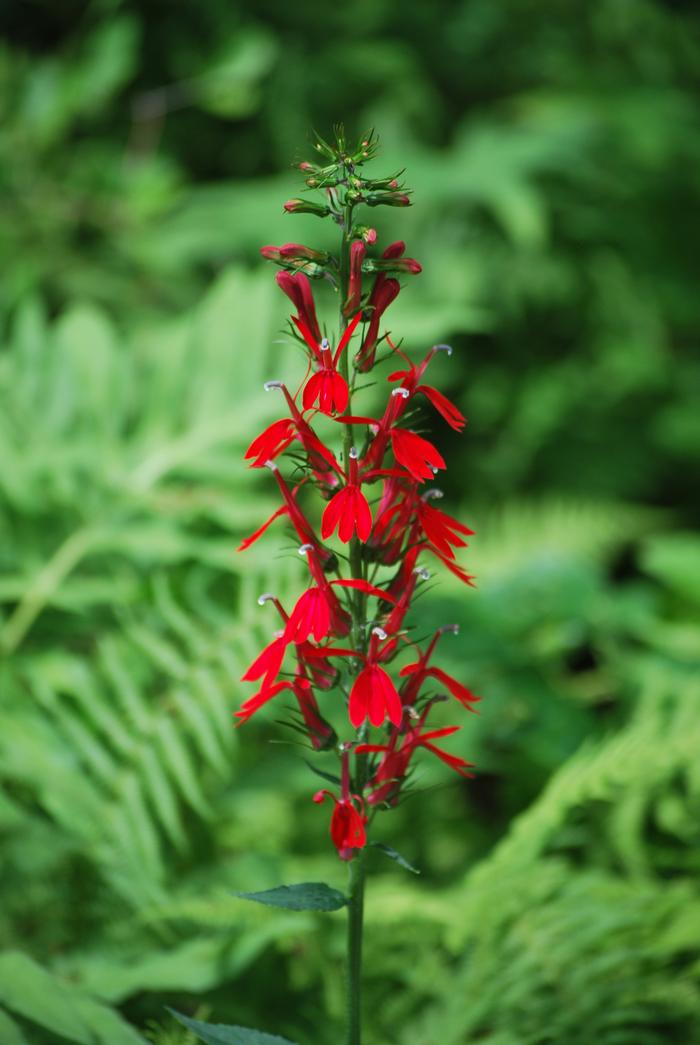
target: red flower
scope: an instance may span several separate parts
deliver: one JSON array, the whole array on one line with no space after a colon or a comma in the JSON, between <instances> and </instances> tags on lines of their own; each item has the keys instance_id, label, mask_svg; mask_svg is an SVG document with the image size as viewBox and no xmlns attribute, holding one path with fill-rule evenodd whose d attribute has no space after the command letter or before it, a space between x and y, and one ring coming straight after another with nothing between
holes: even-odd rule
<instances>
[{"instance_id":1,"label":"red flower","mask_svg":"<svg viewBox=\"0 0 700 1045\"><path fill-rule=\"evenodd\" d=\"M380 627L373 630L365 666L356 678L350 693L349 702L349 717L353 726L358 729L368 718L373 726L381 726L387 717L397 726L401 724L403 712L401 699L389 675L377 662L381 657L378 643L387 637Z\"/></svg>"},{"instance_id":2,"label":"red flower","mask_svg":"<svg viewBox=\"0 0 700 1045\"><path fill-rule=\"evenodd\" d=\"M364 848L366 844L365 818L354 806L352 800L337 799L331 791L324 789L313 795L313 800L318 803L323 802L328 795L335 803L330 828L331 838L338 852L339 857L344 860L351 860L355 855L356 850Z\"/></svg>"},{"instance_id":3,"label":"red flower","mask_svg":"<svg viewBox=\"0 0 700 1045\"><path fill-rule=\"evenodd\" d=\"M306 640L295 642L295 650L299 668L303 669L304 676L308 672L311 676L315 685L322 689L328 689L333 685L337 676L337 670L318 648L314 646ZM279 641L282 647L282 654L278 656L278 648L272 649L274 643L270 644L250 667L242 680L257 680L263 672L252 674L261 667L265 669L266 683L274 681L280 669L283 660L284 650L290 641L283 632L275 641ZM260 606L272 601L276 608L286 629L290 619L277 597L266 592L257 599Z\"/></svg>"},{"instance_id":4,"label":"red flower","mask_svg":"<svg viewBox=\"0 0 700 1045\"><path fill-rule=\"evenodd\" d=\"M277 636L272 642L267 645L250 666L242 677L240 681L256 681L264 676L263 688L269 685L277 678L283 661L288 642L283 636Z\"/></svg>"},{"instance_id":5,"label":"red flower","mask_svg":"<svg viewBox=\"0 0 700 1045\"><path fill-rule=\"evenodd\" d=\"M431 705L428 705L417 723L408 727L404 733L393 729L388 744L360 744L355 749L357 754L382 752L384 756L373 774L370 783L372 790L366 799L371 806L380 803L396 804L413 755L420 746L430 751L462 776L467 777L474 775L469 772L473 765L460 757L445 751L431 742L436 739L454 734L460 727L454 726L423 732L425 721Z\"/></svg>"},{"instance_id":6,"label":"red flower","mask_svg":"<svg viewBox=\"0 0 700 1045\"><path fill-rule=\"evenodd\" d=\"M322 717L310 684L299 668L293 684L293 691L298 703L301 715L312 746L316 750L324 750L335 744L337 737L335 731Z\"/></svg>"},{"instance_id":7,"label":"red flower","mask_svg":"<svg viewBox=\"0 0 700 1045\"><path fill-rule=\"evenodd\" d=\"M322 803L328 796L335 802L330 828L331 837L341 859L348 860L353 858L357 850L366 847L366 816L354 806L357 801L362 809L362 799L350 792L348 760L348 752L344 750L342 763L341 798L337 799L333 792L326 789L318 791L313 797L313 802Z\"/></svg>"},{"instance_id":8,"label":"red flower","mask_svg":"<svg viewBox=\"0 0 700 1045\"><path fill-rule=\"evenodd\" d=\"M274 422L252 441L244 456L246 460L254 458L250 467L263 467L268 460L273 460L293 442L296 432L293 420L286 418Z\"/></svg>"},{"instance_id":9,"label":"red flower","mask_svg":"<svg viewBox=\"0 0 700 1045\"><path fill-rule=\"evenodd\" d=\"M424 394L452 428L457 431L461 431L466 423L466 419L459 409L442 393L432 386L424 385L419 383L429 363L437 352L443 350L451 354L452 350L449 345L435 345L429 352L421 364L416 366L407 360L410 369L403 371L397 371L389 375L387 380L391 381L402 380L401 387L407 390L411 397L418 393Z\"/></svg>"},{"instance_id":10,"label":"red flower","mask_svg":"<svg viewBox=\"0 0 700 1045\"><path fill-rule=\"evenodd\" d=\"M362 491L358 473L357 454L353 447L350 452L348 484L335 494L324 511L321 529L323 540L327 539L337 528L339 539L347 544L356 532L360 541L366 542L372 529L372 519L370 507Z\"/></svg>"},{"instance_id":11,"label":"red flower","mask_svg":"<svg viewBox=\"0 0 700 1045\"><path fill-rule=\"evenodd\" d=\"M361 347L356 357L356 365L359 370L364 371L370 370L374 364L380 321L383 314L400 292L400 286L399 281L380 272L377 276L367 304L366 310L369 314L369 324ZM398 241L389 245L382 254L382 259L391 259L400 257L405 249L405 243Z\"/></svg>"},{"instance_id":12,"label":"red flower","mask_svg":"<svg viewBox=\"0 0 700 1045\"><path fill-rule=\"evenodd\" d=\"M301 642L307 640L312 633L315 640L319 642L327 636L331 630L331 617L333 605L327 592L317 587L311 587L300 596L290 616L285 632L286 641ZM340 633L347 634L347 622L343 626ZM342 608L338 605L338 614L342 613Z\"/></svg>"},{"instance_id":13,"label":"red flower","mask_svg":"<svg viewBox=\"0 0 700 1045\"><path fill-rule=\"evenodd\" d=\"M250 445L245 455L245 459L255 458L250 467L261 467L277 457L296 439L301 443L308 456L309 464L316 478L324 485L332 488L338 486L338 476L342 475L342 471L332 452L322 444L309 424L304 418L283 382L271 381L265 384L265 390L279 389L283 392L291 413L291 418L276 421L261 433Z\"/></svg>"},{"instance_id":14,"label":"red flower","mask_svg":"<svg viewBox=\"0 0 700 1045\"><path fill-rule=\"evenodd\" d=\"M402 704L393 682L385 670L376 664L368 663L355 679L350 695L349 704L349 717L353 726L358 729L368 718L373 726L381 726L387 717L396 725L400 724L402 717Z\"/></svg>"},{"instance_id":15,"label":"red flower","mask_svg":"<svg viewBox=\"0 0 700 1045\"><path fill-rule=\"evenodd\" d=\"M416 502L416 513L418 523L423 533L436 552L451 559L455 557L453 547L466 547L467 543L458 535L470 536L474 535L474 531L446 513L432 506L428 503L431 498L443 496L439 490L429 490L420 498Z\"/></svg>"},{"instance_id":16,"label":"red flower","mask_svg":"<svg viewBox=\"0 0 700 1045\"><path fill-rule=\"evenodd\" d=\"M429 441L409 430L398 428L392 428L390 433L393 451L397 462L405 467L410 474L419 481L434 478L435 469L445 468L446 464L442 456Z\"/></svg>"},{"instance_id":17,"label":"red flower","mask_svg":"<svg viewBox=\"0 0 700 1045\"><path fill-rule=\"evenodd\" d=\"M384 600L394 601L387 593L361 579L336 579L329 581L325 575L317 554L311 545L303 545L299 551L306 554L309 567L316 584L300 596L289 618L284 633L286 641L303 642L312 634L318 643L330 633L340 636L348 635L350 626L350 617L339 603L333 587L347 587Z\"/></svg>"},{"instance_id":18,"label":"red flower","mask_svg":"<svg viewBox=\"0 0 700 1045\"><path fill-rule=\"evenodd\" d=\"M362 265L366 252L365 244L360 239L352 242L350 249L350 268L348 284L348 295L343 308L343 315L347 317L353 314L359 307L362 290Z\"/></svg>"},{"instance_id":19,"label":"red flower","mask_svg":"<svg viewBox=\"0 0 700 1045\"><path fill-rule=\"evenodd\" d=\"M327 339L323 338L320 345L304 322L297 317L293 317L293 321L312 352L319 369L311 377L305 386L302 400L304 409L310 409L317 401L320 411L326 414L342 413L347 407L349 393L346 381L336 370L341 355L350 340L361 317L359 313L344 331L334 355L332 353Z\"/></svg>"},{"instance_id":20,"label":"red flower","mask_svg":"<svg viewBox=\"0 0 700 1045\"><path fill-rule=\"evenodd\" d=\"M282 691L288 689L293 690L295 686L290 682L285 680L269 686L264 686L255 694L249 698L242 704L240 709L234 713L236 718L239 719L238 726L246 722L263 706Z\"/></svg>"},{"instance_id":21,"label":"red flower","mask_svg":"<svg viewBox=\"0 0 700 1045\"><path fill-rule=\"evenodd\" d=\"M456 634L458 630L456 625L439 628L425 652L420 657L418 661L403 667L400 672L401 677L409 677L407 681L402 688L402 698L405 704L414 704L424 681L428 678L434 678L444 686L457 699L469 710L475 710L471 705L479 701L479 697L474 695L468 688L443 670L435 666L429 665L429 661L438 640L442 634L449 632Z\"/></svg>"},{"instance_id":22,"label":"red flower","mask_svg":"<svg viewBox=\"0 0 700 1045\"><path fill-rule=\"evenodd\" d=\"M318 407L321 412L327 415L343 412L347 406L349 393L346 381L332 366L324 366L309 379L304 389L303 396L304 409L310 409L318 400ZM328 352L328 343L325 338L322 343L324 351Z\"/></svg>"},{"instance_id":23,"label":"red flower","mask_svg":"<svg viewBox=\"0 0 700 1045\"><path fill-rule=\"evenodd\" d=\"M293 303L297 311L297 318L305 324L317 341L321 339L320 331L316 315L314 299L308 278L303 272L290 273L286 271L276 273L275 278L278 285Z\"/></svg>"},{"instance_id":24,"label":"red flower","mask_svg":"<svg viewBox=\"0 0 700 1045\"><path fill-rule=\"evenodd\" d=\"M349 484L334 495L324 511L322 522L322 535L325 540L338 528L339 539L344 543L348 543L355 532L361 542L366 542L371 531L372 519L369 505L359 486Z\"/></svg>"}]
</instances>

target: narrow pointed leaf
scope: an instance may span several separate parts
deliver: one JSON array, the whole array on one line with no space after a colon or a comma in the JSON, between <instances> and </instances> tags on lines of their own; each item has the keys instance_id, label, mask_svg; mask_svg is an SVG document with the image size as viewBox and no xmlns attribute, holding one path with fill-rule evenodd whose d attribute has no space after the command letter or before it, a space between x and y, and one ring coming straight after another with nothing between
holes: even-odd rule
<instances>
[{"instance_id":1,"label":"narrow pointed leaf","mask_svg":"<svg viewBox=\"0 0 700 1045\"><path fill-rule=\"evenodd\" d=\"M337 786L341 786L341 780L339 776L325 771L315 766L310 762L304 758L304 761L310 770L323 779Z\"/></svg>"},{"instance_id":2,"label":"narrow pointed leaf","mask_svg":"<svg viewBox=\"0 0 700 1045\"><path fill-rule=\"evenodd\" d=\"M378 849L390 858L397 862L400 866L412 873L419 875L421 872L413 866L398 852L391 847L381 842L373 841L369 843L374 848Z\"/></svg>"},{"instance_id":3,"label":"narrow pointed leaf","mask_svg":"<svg viewBox=\"0 0 700 1045\"><path fill-rule=\"evenodd\" d=\"M323 883L310 882L288 886L284 885L260 892L233 892L234 896L271 906L292 910L335 911L340 909L347 904L347 898L339 891Z\"/></svg>"},{"instance_id":4,"label":"narrow pointed leaf","mask_svg":"<svg viewBox=\"0 0 700 1045\"><path fill-rule=\"evenodd\" d=\"M296 1045L288 1039L255 1030L233 1025L213 1024L189 1018L172 1009L167 1008L171 1015L192 1032L207 1045Z\"/></svg>"}]
</instances>

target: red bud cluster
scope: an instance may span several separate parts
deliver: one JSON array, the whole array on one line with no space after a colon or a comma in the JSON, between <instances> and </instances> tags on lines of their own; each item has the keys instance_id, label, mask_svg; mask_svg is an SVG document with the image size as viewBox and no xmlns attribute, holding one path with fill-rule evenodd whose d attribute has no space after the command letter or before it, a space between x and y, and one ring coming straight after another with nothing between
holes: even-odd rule
<instances>
[{"instance_id":1,"label":"red bud cluster","mask_svg":"<svg viewBox=\"0 0 700 1045\"><path fill-rule=\"evenodd\" d=\"M289 201L284 209L332 216L343 232L339 258L297 243L263 247L260 253L282 267L275 280L294 306L290 330L308 355L307 373L294 395L279 381L265 387L282 391L286 413L254 438L246 454L253 467L269 467L283 499L280 507L240 548L250 547L276 519L284 518L295 530L308 573L307 585L294 606L285 609L274 595L261 596L260 602L274 604L282 625L242 678L258 686L236 714L240 724L280 694L293 695L300 713L296 725L316 751L337 745L336 729L327 719L341 719L355 730L341 744L341 795L318 791L314 800L334 799L330 833L341 859L350 860L366 843L366 827L375 809L396 804L419 749L428 750L464 777L472 765L433 743L459 730L458 725L429 730L426 720L437 701L451 697L469 711L480 698L431 661L439 636L454 627L441 628L423 651L410 633L411 601L429 575L425 558L431 557L469 585L472 579L455 557L473 531L434 505L441 492L428 485L447 464L438 449L413 427L416 407L427 402L453 430L460 432L467 421L457 406L423 378L435 354L449 346L434 345L419 363L412 362L381 328L386 311L401 290L396 275L421 273L419 262L404 256L404 242L391 243L377 258L369 256L377 232L352 220L356 204L401 206L409 200L394 177L368 182L358 171L376 147L371 134L350 151L339 135L334 146L316 143L327 165L301 164L300 169L324 188L327 202L323 206L304 200ZM355 412L357 375L374 369L388 357L397 358L400 368L384 376L388 384L385 409L379 418ZM322 334L309 276L326 276L339 292L341 333L333 340ZM337 422L338 440L320 437L314 425L321 415ZM284 478L276 462L290 449L294 454L294 487ZM323 512L301 505L304 492L315 490L322 496Z\"/></svg>"}]
</instances>

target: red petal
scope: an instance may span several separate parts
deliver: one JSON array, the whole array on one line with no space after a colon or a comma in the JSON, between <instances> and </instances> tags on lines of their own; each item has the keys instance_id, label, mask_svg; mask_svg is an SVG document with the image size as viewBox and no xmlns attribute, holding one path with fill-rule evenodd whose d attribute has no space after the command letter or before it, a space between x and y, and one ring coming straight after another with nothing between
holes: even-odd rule
<instances>
[{"instance_id":1,"label":"red petal","mask_svg":"<svg viewBox=\"0 0 700 1045\"><path fill-rule=\"evenodd\" d=\"M283 515L288 514L287 506L283 506L276 510L273 514L261 527L248 537L244 539L237 550L241 551L245 550L253 544L267 529L276 519Z\"/></svg>"},{"instance_id":2,"label":"red petal","mask_svg":"<svg viewBox=\"0 0 700 1045\"><path fill-rule=\"evenodd\" d=\"M339 358L343 350L348 343L362 317L362 313L360 311L346 328L339 342L334 358L334 364L337 364Z\"/></svg>"},{"instance_id":3,"label":"red petal","mask_svg":"<svg viewBox=\"0 0 700 1045\"><path fill-rule=\"evenodd\" d=\"M292 320L310 349L317 360L321 361L321 350L319 345L306 324L302 319L297 316L293 316Z\"/></svg>"},{"instance_id":4,"label":"red petal","mask_svg":"<svg viewBox=\"0 0 700 1045\"><path fill-rule=\"evenodd\" d=\"M357 730L367 718L371 694L371 667L365 667L355 679L349 698L349 715L351 723Z\"/></svg>"},{"instance_id":5,"label":"red petal","mask_svg":"<svg viewBox=\"0 0 700 1045\"><path fill-rule=\"evenodd\" d=\"M360 579L339 579L330 581L330 584L340 586L352 588L361 591L366 594L375 596L383 600L395 603L395 599L385 591L372 585L367 581Z\"/></svg>"},{"instance_id":6,"label":"red petal","mask_svg":"<svg viewBox=\"0 0 700 1045\"><path fill-rule=\"evenodd\" d=\"M237 725L241 725L249 719L257 710L284 689L292 689L292 683L285 681L273 684L271 687L263 687L258 693L246 700L239 710L235 713L235 717L241 720Z\"/></svg>"},{"instance_id":7,"label":"red petal","mask_svg":"<svg viewBox=\"0 0 700 1045\"><path fill-rule=\"evenodd\" d=\"M323 514L321 526L322 538L326 539L334 532L341 518L345 509L345 502L347 498L348 488L346 486L336 493L326 507Z\"/></svg>"},{"instance_id":8,"label":"red petal","mask_svg":"<svg viewBox=\"0 0 700 1045\"><path fill-rule=\"evenodd\" d=\"M332 397L335 404L335 410L339 413L343 413L347 406L349 397L349 392L347 384L343 377L337 373L333 373L330 379L332 386Z\"/></svg>"},{"instance_id":9,"label":"red petal","mask_svg":"<svg viewBox=\"0 0 700 1045\"><path fill-rule=\"evenodd\" d=\"M456 431L461 431L467 423L467 419L453 403L437 389L431 386L420 385L416 390L424 394L449 425Z\"/></svg>"},{"instance_id":10,"label":"red petal","mask_svg":"<svg viewBox=\"0 0 700 1045\"><path fill-rule=\"evenodd\" d=\"M313 374L305 386L303 391L302 402L304 409L310 409L314 404L318 397L322 395L323 387L323 381L322 372Z\"/></svg>"},{"instance_id":11,"label":"red petal","mask_svg":"<svg viewBox=\"0 0 700 1045\"><path fill-rule=\"evenodd\" d=\"M264 675L277 675L283 660L287 642L282 638L276 638L267 646L263 650L250 666L242 677L241 681L256 681Z\"/></svg>"},{"instance_id":12,"label":"red petal","mask_svg":"<svg viewBox=\"0 0 700 1045\"><path fill-rule=\"evenodd\" d=\"M391 433L392 447L397 461L405 467L413 477L419 480L432 479L433 474L432 468L445 468L446 464L442 456L429 441L406 429L392 428Z\"/></svg>"},{"instance_id":13,"label":"red petal","mask_svg":"<svg viewBox=\"0 0 700 1045\"><path fill-rule=\"evenodd\" d=\"M380 684L382 691L382 697L386 713L392 723L397 726L401 725L403 714L403 709L401 699L389 675L381 668L376 669L380 674Z\"/></svg>"},{"instance_id":14,"label":"red petal","mask_svg":"<svg viewBox=\"0 0 700 1045\"><path fill-rule=\"evenodd\" d=\"M368 503L359 486L354 493L355 523L358 537L363 543L367 541L371 532L372 526L372 517L370 508Z\"/></svg>"},{"instance_id":15,"label":"red petal","mask_svg":"<svg viewBox=\"0 0 700 1045\"><path fill-rule=\"evenodd\" d=\"M481 698L473 694L468 688L438 667L430 667L426 671L426 676L430 676L445 685L449 692L459 700L464 706L468 707L472 703L478 702Z\"/></svg>"}]
</instances>

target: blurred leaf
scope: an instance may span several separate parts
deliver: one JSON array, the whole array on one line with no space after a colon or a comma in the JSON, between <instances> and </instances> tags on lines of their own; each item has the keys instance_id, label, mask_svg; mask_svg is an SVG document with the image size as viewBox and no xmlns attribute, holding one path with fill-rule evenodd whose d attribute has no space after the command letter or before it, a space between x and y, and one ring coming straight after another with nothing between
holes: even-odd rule
<instances>
[{"instance_id":1,"label":"blurred leaf","mask_svg":"<svg viewBox=\"0 0 700 1045\"><path fill-rule=\"evenodd\" d=\"M26 955L19 952L3 952L0 956L0 1000L11 1010L69 1040L84 1045L143 1045L144 1039L124 1023L117 1014L48 973Z\"/></svg>"},{"instance_id":2,"label":"blurred leaf","mask_svg":"<svg viewBox=\"0 0 700 1045\"><path fill-rule=\"evenodd\" d=\"M647 572L668 586L677 594L695 603L700 602L700 534L677 532L676 533L662 534L647 538L643 545L641 558L642 566Z\"/></svg>"}]
</instances>

